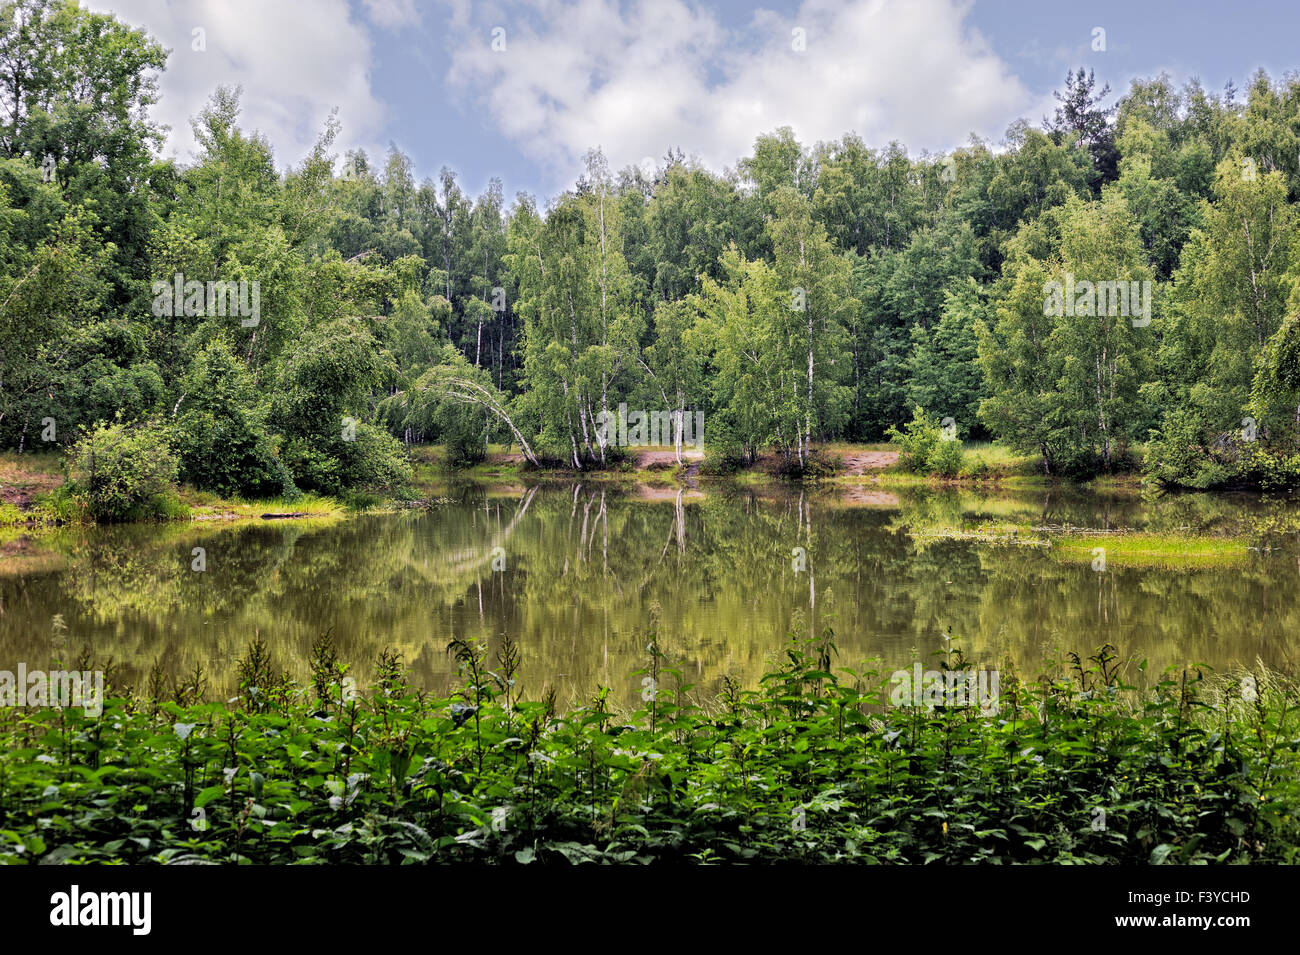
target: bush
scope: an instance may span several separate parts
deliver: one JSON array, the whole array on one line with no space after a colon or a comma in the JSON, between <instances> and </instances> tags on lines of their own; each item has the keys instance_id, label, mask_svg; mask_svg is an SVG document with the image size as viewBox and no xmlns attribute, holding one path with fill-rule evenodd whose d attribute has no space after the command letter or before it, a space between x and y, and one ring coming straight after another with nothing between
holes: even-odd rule
<instances>
[{"instance_id":1,"label":"bush","mask_svg":"<svg viewBox=\"0 0 1300 955\"><path fill-rule=\"evenodd\" d=\"M341 477L346 487L354 489L385 490L409 483L413 474L403 443L385 431L370 424L358 423L355 430L355 440L341 441L342 449L339 455L341 463Z\"/></svg>"},{"instance_id":2,"label":"bush","mask_svg":"<svg viewBox=\"0 0 1300 955\"><path fill-rule=\"evenodd\" d=\"M181 479L198 488L222 494L256 498L291 497L296 493L290 472L278 456L248 370L224 341L214 341L197 354L190 366L179 416L173 428L173 442L179 455Z\"/></svg>"},{"instance_id":3,"label":"bush","mask_svg":"<svg viewBox=\"0 0 1300 955\"><path fill-rule=\"evenodd\" d=\"M819 450L814 449L808 453L801 464L796 456L783 459L776 468L776 474L781 477L793 480L814 480L835 477L838 465Z\"/></svg>"},{"instance_id":4,"label":"bush","mask_svg":"<svg viewBox=\"0 0 1300 955\"><path fill-rule=\"evenodd\" d=\"M78 442L72 453L71 483L90 516L97 522L117 522L165 517L176 513L177 504L173 487L178 473L178 461L168 443L168 431L155 421L132 425L100 423Z\"/></svg>"},{"instance_id":5,"label":"bush","mask_svg":"<svg viewBox=\"0 0 1300 955\"><path fill-rule=\"evenodd\" d=\"M78 502L75 488L69 484L63 484L42 497L36 499L32 510L39 520L59 524L75 523L83 519L83 512ZM33 516L30 511L28 517Z\"/></svg>"},{"instance_id":6,"label":"bush","mask_svg":"<svg viewBox=\"0 0 1300 955\"><path fill-rule=\"evenodd\" d=\"M958 474L962 463L963 446L960 440L946 437L938 419L918 406L914 410L913 418L901 432L892 426L887 430L887 437L900 446L900 464L904 469L920 474L954 477Z\"/></svg>"},{"instance_id":7,"label":"bush","mask_svg":"<svg viewBox=\"0 0 1300 955\"><path fill-rule=\"evenodd\" d=\"M485 421L483 410L475 406L448 400L437 404L431 414L431 422L438 441L444 445L446 452L444 462L448 467L459 468L471 467L483 461L486 456L485 437L488 433L490 423Z\"/></svg>"},{"instance_id":8,"label":"bush","mask_svg":"<svg viewBox=\"0 0 1300 955\"><path fill-rule=\"evenodd\" d=\"M983 455L976 454L972 456L971 460L962 464L959 474L963 477L977 479L982 479L987 477L992 473L988 462Z\"/></svg>"},{"instance_id":9,"label":"bush","mask_svg":"<svg viewBox=\"0 0 1300 955\"><path fill-rule=\"evenodd\" d=\"M295 485L302 490L328 494L337 493L341 488L340 475L341 465L337 458L316 446L306 438L293 438L285 447L282 459L290 471Z\"/></svg>"},{"instance_id":10,"label":"bush","mask_svg":"<svg viewBox=\"0 0 1300 955\"><path fill-rule=\"evenodd\" d=\"M305 437L291 439L282 457L297 487L303 490L338 496L346 490L387 490L409 483L412 476L412 469L403 444L385 431L370 424L358 422L350 439L344 440L341 433L313 440Z\"/></svg>"},{"instance_id":11,"label":"bush","mask_svg":"<svg viewBox=\"0 0 1300 955\"><path fill-rule=\"evenodd\" d=\"M191 410L178 421L173 431L180 462L182 479L195 487L227 496L254 498L292 497L296 490L289 470L276 455L273 440L240 416L226 416L203 410Z\"/></svg>"},{"instance_id":12,"label":"bush","mask_svg":"<svg viewBox=\"0 0 1300 955\"><path fill-rule=\"evenodd\" d=\"M1249 444L1242 449L1234 470L1234 483L1268 491L1280 491L1300 486L1300 455L1287 453L1281 450L1261 447L1257 444Z\"/></svg>"},{"instance_id":13,"label":"bush","mask_svg":"<svg viewBox=\"0 0 1300 955\"><path fill-rule=\"evenodd\" d=\"M1270 444L1262 431L1255 440L1249 440L1236 428L1205 438L1208 427L1192 412L1179 409L1167 414L1160 431L1154 431L1147 447L1144 471L1148 478L1165 485L1200 490L1216 490L1228 488L1246 488L1273 491L1300 486L1300 456L1288 449L1294 446L1285 435L1273 434L1274 441Z\"/></svg>"},{"instance_id":14,"label":"bush","mask_svg":"<svg viewBox=\"0 0 1300 955\"><path fill-rule=\"evenodd\" d=\"M961 466L963 451L962 443L957 439L941 439L930 458L930 473L940 476L949 478L957 476Z\"/></svg>"}]
</instances>

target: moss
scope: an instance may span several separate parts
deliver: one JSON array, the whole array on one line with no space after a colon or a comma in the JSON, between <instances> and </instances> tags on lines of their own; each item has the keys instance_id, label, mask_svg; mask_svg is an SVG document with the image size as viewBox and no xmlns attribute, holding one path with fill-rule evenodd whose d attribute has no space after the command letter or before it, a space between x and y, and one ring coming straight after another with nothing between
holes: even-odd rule
<instances>
[{"instance_id":1,"label":"moss","mask_svg":"<svg viewBox=\"0 0 1300 955\"><path fill-rule=\"evenodd\" d=\"M1165 568L1230 566L1244 562L1250 553L1246 539L1134 532L1119 534L1072 534L1052 539L1052 554L1062 560L1074 562L1091 562L1098 557L1097 548L1102 548L1107 566Z\"/></svg>"}]
</instances>

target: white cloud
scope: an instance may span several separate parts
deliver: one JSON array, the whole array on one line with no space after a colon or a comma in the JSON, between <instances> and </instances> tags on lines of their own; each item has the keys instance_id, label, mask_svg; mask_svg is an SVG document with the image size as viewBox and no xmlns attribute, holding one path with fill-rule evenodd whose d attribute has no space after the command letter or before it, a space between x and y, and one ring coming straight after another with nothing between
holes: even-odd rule
<instances>
[{"instance_id":1,"label":"white cloud","mask_svg":"<svg viewBox=\"0 0 1300 955\"><path fill-rule=\"evenodd\" d=\"M415 7L414 0L363 0L371 21L388 29L414 25L420 21L420 16Z\"/></svg>"},{"instance_id":2,"label":"white cloud","mask_svg":"<svg viewBox=\"0 0 1300 955\"><path fill-rule=\"evenodd\" d=\"M965 21L969 4L950 0L806 0L793 16L759 10L742 30L725 28L709 10L678 0L636 0L629 6L613 0L533 0L525 6L468 11L455 2L452 23L464 25L452 52L449 85L473 95L500 129L558 179L571 177L587 147L601 145L615 169L676 145L718 169L749 153L756 135L788 124L805 145L856 131L873 145L900 139L912 151L948 149L965 143L970 132L999 139L1009 118L1029 112L1040 103ZM506 29L506 51L493 52L490 31L498 24ZM803 29L807 48L795 51L792 30Z\"/></svg>"},{"instance_id":3,"label":"white cloud","mask_svg":"<svg viewBox=\"0 0 1300 955\"><path fill-rule=\"evenodd\" d=\"M199 111L218 85L243 85L241 126L258 130L270 141L280 168L298 164L312 147L332 108L338 106L343 129L335 151L359 144L370 145L381 129L383 108L370 89L371 42L365 26L352 20L346 0L314 0L309 7L256 0L87 0L87 8L112 13L125 22L143 28L171 52L159 85L161 96L152 118L171 127L164 152L188 163L197 150L188 120ZM195 50L195 30L203 30L204 51ZM393 0L383 5L401 13L402 0Z\"/></svg>"}]
</instances>

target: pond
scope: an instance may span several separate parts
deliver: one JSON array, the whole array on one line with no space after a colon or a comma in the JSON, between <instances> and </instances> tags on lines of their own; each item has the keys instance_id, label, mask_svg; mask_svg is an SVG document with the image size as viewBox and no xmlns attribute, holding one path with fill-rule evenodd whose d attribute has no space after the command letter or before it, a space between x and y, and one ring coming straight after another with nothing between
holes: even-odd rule
<instances>
[{"instance_id":1,"label":"pond","mask_svg":"<svg viewBox=\"0 0 1300 955\"><path fill-rule=\"evenodd\" d=\"M84 647L140 686L156 662L173 678L203 664L212 692L233 692L236 662L256 636L266 641L277 664L304 679L314 638L331 630L340 656L364 685L382 647L399 649L418 686L444 691L456 672L445 648L452 635L483 638L496 650L507 633L521 646L524 695L535 698L548 683L563 702L583 701L604 684L620 702L636 703L652 633L684 681L711 695L725 674L751 687L791 637L833 630L840 665L857 667L869 656L886 672L930 661L951 634L970 664L1033 675L1044 661L1114 643L1135 682L1145 658L1148 676L1184 663L1291 665L1300 628L1295 504L1233 497L1105 495L1047 489L1012 493L877 487L807 491L706 485L705 492L586 485L525 488L454 487L430 509L323 521L68 528L50 532L12 531L0 541L0 669L74 662ZM1058 547L963 533L990 524L1248 536L1249 547L1234 559L1130 565L1065 556Z\"/></svg>"}]
</instances>

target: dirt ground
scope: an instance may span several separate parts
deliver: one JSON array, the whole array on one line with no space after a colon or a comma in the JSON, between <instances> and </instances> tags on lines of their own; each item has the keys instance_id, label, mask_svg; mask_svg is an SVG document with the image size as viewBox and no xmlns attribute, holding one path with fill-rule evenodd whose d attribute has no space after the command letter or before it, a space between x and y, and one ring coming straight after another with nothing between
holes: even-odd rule
<instances>
[{"instance_id":1,"label":"dirt ground","mask_svg":"<svg viewBox=\"0 0 1300 955\"><path fill-rule=\"evenodd\" d=\"M844 474L855 476L860 476L870 471L882 470L890 467L897 463L899 456L898 452L888 451L866 451L846 454L841 458L841 467Z\"/></svg>"},{"instance_id":2,"label":"dirt ground","mask_svg":"<svg viewBox=\"0 0 1300 955\"><path fill-rule=\"evenodd\" d=\"M0 460L0 502L11 504L21 509L27 509L36 496L53 490L63 484L64 480L61 475L23 466L15 460Z\"/></svg>"},{"instance_id":3,"label":"dirt ground","mask_svg":"<svg viewBox=\"0 0 1300 955\"><path fill-rule=\"evenodd\" d=\"M644 468L655 465L676 465L676 457L674 451L652 450L645 450L637 453L637 467ZM690 450L684 449L682 453L682 461L688 464L692 463L697 464L704 459L704 452L699 450Z\"/></svg>"}]
</instances>

